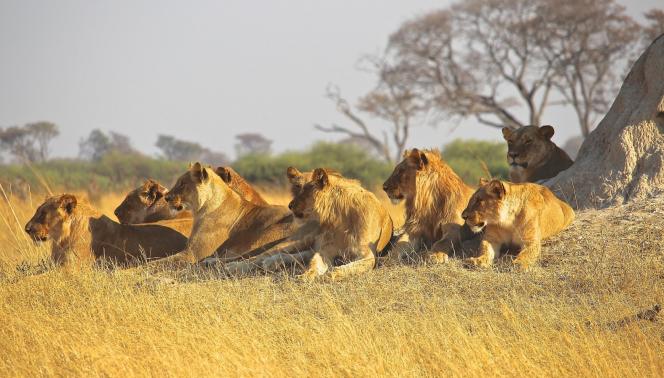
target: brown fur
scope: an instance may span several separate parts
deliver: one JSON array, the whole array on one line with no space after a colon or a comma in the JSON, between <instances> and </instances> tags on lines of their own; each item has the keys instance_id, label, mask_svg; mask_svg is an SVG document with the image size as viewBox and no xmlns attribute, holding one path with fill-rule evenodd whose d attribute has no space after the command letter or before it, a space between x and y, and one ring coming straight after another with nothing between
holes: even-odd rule
<instances>
[{"instance_id":1,"label":"brown fur","mask_svg":"<svg viewBox=\"0 0 664 378\"><path fill-rule=\"evenodd\" d=\"M194 223L186 250L168 260L195 263L217 252L222 261L230 261L240 258L250 257L258 254L289 237L295 229L292 215L285 207L269 205L257 205L246 200L228 186L212 169L203 167L197 163L178 179L175 185L166 196L167 203L177 209L188 208L194 214Z\"/></svg>"},{"instance_id":2,"label":"brown fur","mask_svg":"<svg viewBox=\"0 0 664 378\"><path fill-rule=\"evenodd\" d=\"M559 148L551 139L555 131L552 126L547 125L542 127L532 126L525 126L515 130L508 128L502 128L503 135L508 144L507 160L510 165L510 178L513 183L534 182L554 177L571 166L573 162L566 152Z\"/></svg>"},{"instance_id":3,"label":"brown fur","mask_svg":"<svg viewBox=\"0 0 664 378\"><path fill-rule=\"evenodd\" d=\"M190 226L192 222L192 214L188 211L178 211L169 206L163 197L168 193L168 189L164 187L154 180L148 179L143 185L129 192L121 204L116 208L114 213L120 222L124 224L130 224L151 223L169 219L189 219ZM233 168L220 166L215 169L215 173L221 177L229 186L233 190L250 202L260 205L267 205L267 203L257 191L242 177ZM190 231L185 234L189 235Z\"/></svg>"},{"instance_id":4,"label":"brown fur","mask_svg":"<svg viewBox=\"0 0 664 378\"><path fill-rule=\"evenodd\" d=\"M398 244L397 249L402 255L412 251L419 253L431 251L429 257L432 262L441 262L446 260L450 252L449 240L458 239L463 221L461 214L473 192L461 179L443 160L437 150L422 150L414 149L404 153L404 158L395 168L393 172L383 185L384 190L393 203L405 200L406 217L404 227L405 233Z\"/></svg>"},{"instance_id":5,"label":"brown fur","mask_svg":"<svg viewBox=\"0 0 664 378\"><path fill-rule=\"evenodd\" d=\"M169 222L164 222L164 225L157 224L149 225L122 225L101 214L86 203L78 200L74 195L64 194L48 198L37 210L24 229L35 242L52 241L51 257L55 263L67 266L78 265L88 265L101 258L106 258L121 264L133 263L142 258L154 259L168 256L185 249L187 237L167 226Z\"/></svg>"},{"instance_id":6,"label":"brown fur","mask_svg":"<svg viewBox=\"0 0 664 378\"><path fill-rule=\"evenodd\" d=\"M317 247L303 276L308 279L326 274L335 279L368 271L374 267L376 254L387 245L392 235L392 222L387 211L373 194L351 180L331 178L325 169L320 168L315 170L310 179L289 205L296 217L306 219L314 219L319 222L320 231L316 238ZM349 263L332 268L333 260L338 257Z\"/></svg>"},{"instance_id":7,"label":"brown fur","mask_svg":"<svg viewBox=\"0 0 664 378\"><path fill-rule=\"evenodd\" d=\"M565 229L574 219L574 212L570 206L556 197L548 188L537 184L529 183L514 184L497 180L493 180L483 184L474 194L463 214L466 224L474 231L484 231L478 256L467 259L467 264L482 266L491 265L497 254L506 249L517 253L514 264L523 269L528 269L538 258L541 251L541 242Z\"/></svg>"}]
</instances>

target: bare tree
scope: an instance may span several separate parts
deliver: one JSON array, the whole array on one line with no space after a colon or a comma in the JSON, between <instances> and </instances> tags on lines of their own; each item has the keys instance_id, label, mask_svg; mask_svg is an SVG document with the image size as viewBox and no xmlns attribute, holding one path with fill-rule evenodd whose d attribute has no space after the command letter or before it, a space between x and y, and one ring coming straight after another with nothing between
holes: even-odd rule
<instances>
[{"instance_id":1,"label":"bare tree","mask_svg":"<svg viewBox=\"0 0 664 378\"><path fill-rule=\"evenodd\" d=\"M576 114L583 137L586 137L605 113L618 90L626 69L641 48L637 42L641 34L641 27L632 18L625 14L624 8L611 0L547 0L540 4L538 13L542 19L538 22L546 31L537 42L549 59L555 63L554 81L557 91L564 99L563 103L572 107Z\"/></svg>"},{"instance_id":2,"label":"bare tree","mask_svg":"<svg viewBox=\"0 0 664 378\"><path fill-rule=\"evenodd\" d=\"M269 154L271 150L271 146L273 141L267 138L260 134L256 133L244 133L235 136L238 141L235 145L236 152L238 156L241 156L249 154Z\"/></svg>"},{"instance_id":3,"label":"bare tree","mask_svg":"<svg viewBox=\"0 0 664 378\"><path fill-rule=\"evenodd\" d=\"M195 142L181 140L169 135L159 135L156 145L162 152L164 158L168 160L177 161L186 161L190 162L195 161L202 161L210 164L219 165L226 165L229 161L228 157L224 154L219 152L215 152L208 149Z\"/></svg>"},{"instance_id":4,"label":"bare tree","mask_svg":"<svg viewBox=\"0 0 664 378\"><path fill-rule=\"evenodd\" d=\"M328 86L326 96L337 105L337 110L351 122L352 128L333 124L328 127L314 125L317 129L326 132L341 133L354 140L362 140L373 148L378 155L388 162L397 162L406 146L415 119L427 108L412 88L412 78L408 76L409 72L398 67L392 66L382 57L368 57L364 60L371 65L372 69L378 76L378 84L374 89L360 99L354 109L346 99L342 97L339 89L333 86ZM382 121L387 125L388 130L381 130L382 138L378 137L373 129L369 127L365 119L358 112L362 113L369 117Z\"/></svg>"},{"instance_id":5,"label":"bare tree","mask_svg":"<svg viewBox=\"0 0 664 378\"><path fill-rule=\"evenodd\" d=\"M446 9L432 12L406 22L389 38L386 50L386 58L390 67L401 70L399 76L410 78L410 91L437 114L463 118L472 117L482 124L495 127L518 127L528 124L540 125L546 108L552 105L571 105L577 114L582 132L587 135L597 121L597 115L604 113L617 90L616 85L633 55L639 36L640 26L625 13L623 8L611 0L466 0ZM516 109L526 109L526 117L519 118Z\"/></svg>"}]
</instances>

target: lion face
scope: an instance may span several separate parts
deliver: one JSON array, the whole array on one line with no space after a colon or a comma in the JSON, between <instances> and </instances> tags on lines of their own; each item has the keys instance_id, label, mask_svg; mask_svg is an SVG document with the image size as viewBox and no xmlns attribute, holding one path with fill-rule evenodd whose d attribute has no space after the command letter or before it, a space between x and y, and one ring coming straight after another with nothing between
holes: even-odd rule
<instances>
[{"instance_id":1,"label":"lion face","mask_svg":"<svg viewBox=\"0 0 664 378\"><path fill-rule=\"evenodd\" d=\"M502 217L503 199L506 193L505 186L498 180L492 180L488 182L480 180L480 188L472 195L466 208L462 213L462 217L473 232L477 233L483 230L486 225L499 223Z\"/></svg>"},{"instance_id":2,"label":"lion face","mask_svg":"<svg viewBox=\"0 0 664 378\"><path fill-rule=\"evenodd\" d=\"M77 200L75 196L70 194L63 194L63 195L47 198L43 204L39 206L31 219L27 223L25 227L26 232L36 243L45 241L52 238L62 235L63 230L70 220L73 212L77 205Z\"/></svg>"},{"instance_id":3,"label":"lion face","mask_svg":"<svg viewBox=\"0 0 664 378\"><path fill-rule=\"evenodd\" d=\"M150 213L150 209L169 191L164 187L154 180L148 179L143 185L130 192L119 206L115 209L114 213L118 219L122 224L135 224L145 222L146 216Z\"/></svg>"},{"instance_id":4,"label":"lion face","mask_svg":"<svg viewBox=\"0 0 664 378\"><path fill-rule=\"evenodd\" d=\"M502 130L503 135L508 144L507 160L512 168L525 168L538 166L546 157L548 152L553 144L551 139L555 131L552 126L547 125L542 127L532 126L525 126L515 130L504 128Z\"/></svg>"},{"instance_id":5,"label":"lion face","mask_svg":"<svg viewBox=\"0 0 664 378\"><path fill-rule=\"evenodd\" d=\"M417 149L404 152L404 158L394 169L391 175L383 185L383 189L394 205L397 204L407 197L411 197L415 195L417 171L423 170L428 163L428 159L425 154Z\"/></svg>"},{"instance_id":6,"label":"lion face","mask_svg":"<svg viewBox=\"0 0 664 378\"><path fill-rule=\"evenodd\" d=\"M286 174L290 184L291 194L294 199L303 189L306 183L311 177L311 172L307 172L303 173L296 168L292 167L288 167Z\"/></svg>"},{"instance_id":7,"label":"lion face","mask_svg":"<svg viewBox=\"0 0 664 378\"><path fill-rule=\"evenodd\" d=\"M322 168L317 168L311 175L311 179L304 184L299 192L295 194L293 199L289 204L289 208L297 218L308 218L312 216L316 197L319 191L323 189L329 182L328 172Z\"/></svg>"},{"instance_id":8,"label":"lion face","mask_svg":"<svg viewBox=\"0 0 664 378\"><path fill-rule=\"evenodd\" d=\"M165 199L171 207L179 211L185 209L186 207L191 208L193 204L198 203L198 191L201 184L206 183L209 179L208 171L197 162L191 166L187 172L178 178L173 188L169 190L165 197Z\"/></svg>"}]
</instances>

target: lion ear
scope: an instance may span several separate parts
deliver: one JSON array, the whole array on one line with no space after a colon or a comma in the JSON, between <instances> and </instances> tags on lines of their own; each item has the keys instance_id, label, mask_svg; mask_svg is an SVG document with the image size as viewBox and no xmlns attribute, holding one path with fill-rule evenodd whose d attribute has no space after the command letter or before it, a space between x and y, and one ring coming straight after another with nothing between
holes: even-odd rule
<instances>
[{"instance_id":1,"label":"lion ear","mask_svg":"<svg viewBox=\"0 0 664 378\"><path fill-rule=\"evenodd\" d=\"M302 176L302 174L297 168L290 166L289 166L286 171L286 175L289 180L290 181L291 181Z\"/></svg>"},{"instance_id":2,"label":"lion ear","mask_svg":"<svg viewBox=\"0 0 664 378\"><path fill-rule=\"evenodd\" d=\"M228 184L232 181L232 176L230 170L226 167L220 166L215 169L215 173L222 178L222 180Z\"/></svg>"},{"instance_id":3,"label":"lion ear","mask_svg":"<svg viewBox=\"0 0 664 378\"><path fill-rule=\"evenodd\" d=\"M148 179L144 184L144 186L149 197L154 200L157 200L164 196L167 190L166 188L160 185L157 181L150 179Z\"/></svg>"},{"instance_id":4,"label":"lion ear","mask_svg":"<svg viewBox=\"0 0 664 378\"><path fill-rule=\"evenodd\" d=\"M503 198L506 193L506 189L504 185L501 181L497 180L491 180L487 185L487 192L491 193L492 194L498 198Z\"/></svg>"},{"instance_id":5,"label":"lion ear","mask_svg":"<svg viewBox=\"0 0 664 378\"><path fill-rule=\"evenodd\" d=\"M73 212L77 205L77 199L74 195L70 194L65 194L61 196L60 201L60 207L64 209L69 215Z\"/></svg>"},{"instance_id":6,"label":"lion ear","mask_svg":"<svg viewBox=\"0 0 664 378\"><path fill-rule=\"evenodd\" d=\"M548 125L544 125L546 126L541 126L538 130L539 134L543 137L548 140L551 140L555 132L555 130L552 126Z\"/></svg>"},{"instance_id":7,"label":"lion ear","mask_svg":"<svg viewBox=\"0 0 664 378\"><path fill-rule=\"evenodd\" d=\"M318 188L322 188L326 186L328 184L329 180L327 172L322 168L317 168L313 173L312 177L312 181L315 182Z\"/></svg>"},{"instance_id":8,"label":"lion ear","mask_svg":"<svg viewBox=\"0 0 664 378\"><path fill-rule=\"evenodd\" d=\"M490 181L483 177L480 177L479 182L479 187L483 187L484 186Z\"/></svg>"},{"instance_id":9,"label":"lion ear","mask_svg":"<svg viewBox=\"0 0 664 378\"><path fill-rule=\"evenodd\" d=\"M199 162L195 162L197 163L194 163L190 170L193 176L197 181L202 183L207 181L209 177L207 172L205 168L203 168L201 164Z\"/></svg>"},{"instance_id":10,"label":"lion ear","mask_svg":"<svg viewBox=\"0 0 664 378\"><path fill-rule=\"evenodd\" d=\"M421 151L416 148L415 148L410 151L409 156L408 158L419 167L418 168L419 170L429 163L428 159L425 153Z\"/></svg>"},{"instance_id":11,"label":"lion ear","mask_svg":"<svg viewBox=\"0 0 664 378\"><path fill-rule=\"evenodd\" d=\"M511 136L513 131L508 127L503 127L502 129L502 133L505 140L506 140Z\"/></svg>"}]
</instances>

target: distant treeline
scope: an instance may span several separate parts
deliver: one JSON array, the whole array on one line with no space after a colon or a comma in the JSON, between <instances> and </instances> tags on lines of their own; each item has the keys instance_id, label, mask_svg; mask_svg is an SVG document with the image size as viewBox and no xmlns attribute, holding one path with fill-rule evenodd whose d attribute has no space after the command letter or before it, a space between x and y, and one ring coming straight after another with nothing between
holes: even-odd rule
<instances>
[{"instance_id":1,"label":"distant treeline","mask_svg":"<svg viewBox=\"0 0 664 378\"><path fill-rule=\"evenodd\" d=\"M15 164L0 166L0 180L6 191L25 192L29 186L31 192L45 192L45 183L53 190L86 190L92 193L123 190L137 185L147 178L153 178L169 186L184 172L189 162L163 159L128 153L108 153L97 160L73 159L54 159L44 162L27 165ZM305 151L290 151L278 154L260 153L244 154L231 165L250 182L263 185L286 185L285 171L288 166L294 166L302 170L310 170L317 167L329 167L340 171L346 176L361 180L368 187L377 188L390 174L394 166L354 145L319 142ZM508 168L505 157L505 143L468 140L457 140L448 144L442 149L443 157L468 184L475 185L479 178L487 175L487 170L493 177L507 178Z\"/></svg>"}]
</instances>

